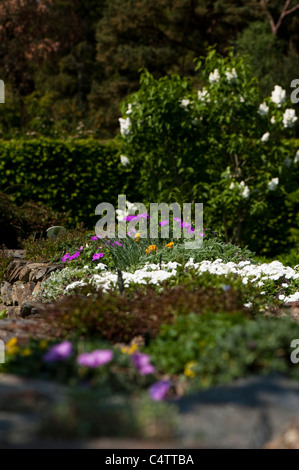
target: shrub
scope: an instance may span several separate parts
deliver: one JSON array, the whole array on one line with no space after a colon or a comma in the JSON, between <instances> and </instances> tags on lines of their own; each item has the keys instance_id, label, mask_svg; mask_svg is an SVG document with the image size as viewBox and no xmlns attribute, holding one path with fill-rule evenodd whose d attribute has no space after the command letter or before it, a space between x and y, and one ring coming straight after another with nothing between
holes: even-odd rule
<instances>
[{"instance_id":1,"label":"shrub","mask_svg":"<svg viewBox=\"0 0 299 470\"><path fill-rule=\"evenodd\" d=\"M6 249L2 248L1 250L0 248L0 285L5 280L4 277L5 271L8 265L13 258L10 256L8 254Z\"/></svg>"},{"instance_id":2,"label":"shrub","mask_svg":"<svg viewBox=\"0 0 299 470\"><path fill-rule=\"evenodd\" d=\"M85 245L87 239L89 238L87 229L84 229L82 225L74 229L70 229L64 232L60 232L55 239L50 238L34 240L33 235L23 242L23 246L26 251L26 258L36 262L60 262L62 257L67 251L76 252L80 247Z\"/></svg>"},{"instance_id":3,"label":"shrub","mask_svg":"<svg viewBox=\"0 0 299 470\"><path fill-rule=\"evenodd\" d=\"M128 156L132 165L140 166L139 184L144 196L148 200L168 201L173 189L179 190L188 201L204 202L206 222L225 233L226 241L244 245L262 253L275 254L290 242L290 227L299 227L293 216L298 210L298 200L295 196L299 165L294 159L296 150L291 150L285 138L292 135L292 128L296 118L293 114L292 104L284 99L285 90L277 88L273 96L267 98L261 104L258 83L253 79L248 66L242 58L235 58L231 52L224 59L213 48L208 51L206 58L197 62L197 70L201 71L200 80L206 86L200 90L194 90L187 78L172 75L156 80L147 70L142 73L140 81L140 90L127 99L122 105L121 136L120 140L123 154ZM254 223L259 216L259 224Z\"/></svg>"},{"instance_id":4,"label":"shrub","mask_svg":"<svg viewBox=\"0 0 299 470\"><path fill-rule=\"evenodd\" d=\"M79 140L59 140L49 139L29 140L14 140L8 141L0 141L0 166L1 178L0 191L4 189L11 192L12 199L19 205L26 201L41 202L59 213L69 213L68 222L73 225L83 221L89 228L96 224L95 212L96 206L102 202L116 203L118 194L125 190L130 180L125 178L129 171L119 163L118 149L114 142L104 144L93 139Z\"/></svg>"},{"instance_id":5,"label":"shrub","mask_svg":"<svg viewBox=\"0 0 299 470\"><path fill-rule=\"evenodd\" d=\"M13 203L7 194L3 193L0 193L0 246L4 245L8 248L17 248L19 239L23 233L22 226L22 221L19 213L16 206Z\"/></svg>"},{"instance_id":6,"label":"shrub","mask_svg":"<svg viewBox=\"0 0 299 470\"><path fill-rule=\"evenodd\" d=\"M113 342L123 342L128 343L136 336L143 335L149 340L158 334L162 324L172 324L179 315L189 315L192 311L196 316L208 311L216 313L225 311L230 312L246 312L244 304L250 292L254 291L253 286L246 286L240 291L241 281L236 280L229 288L225 287L224 279L219 276L213 285L211 276L204 274L196 279L191 276L186 278L185 283L168 288L165 282L163 291L157 292L155 288L150 286L139 287L128 291L128 295L118 295L114 292L105 293L98 291L96 295L71 297L63 300L50 308L47 314L48 321L53 325L53 331L59 332L62 337L72 334L87 336L97 336Z\"/></svg>"},{"instance_id":7,"label":"shrub","mask_svg":"<svg viewBox=\"0 0 299 470\"><path fill-rule=\"evenodd\" d=\"M290 362L290 342L299 335L299 324L290 318L257 317L252 319L225 314L211 315L190 315L185 317L180 316L174 324L163 327L160 334L153 341L147 350L151 355L153 363L162 370L169 373L183 373L191 362L192 366L193 388L198 388L225 383L237 378L252 374L275 372L286 373L299 379L298 367Z\"/></svg>"},{"instance_id":8,"label":"shrub","mask_svg":"<svg viewBox=\"0 0 299 470\"><path fill-rule=\"evenodd\" d=\"M253 374L264 374L272 372L276 372L285 374L297 379L299 379L299 374L298 365L291 362L290 355L293 350L290 345L293 339L299 337L299 327L298 323L287 317L281 318L261 317L233 327L219 338L214 349L208 346L201 355L196 357L197 365L193 368L196 375L194 387L198 387L214 385L227 382L237 378Z\"/></svg>"}]
</instances>

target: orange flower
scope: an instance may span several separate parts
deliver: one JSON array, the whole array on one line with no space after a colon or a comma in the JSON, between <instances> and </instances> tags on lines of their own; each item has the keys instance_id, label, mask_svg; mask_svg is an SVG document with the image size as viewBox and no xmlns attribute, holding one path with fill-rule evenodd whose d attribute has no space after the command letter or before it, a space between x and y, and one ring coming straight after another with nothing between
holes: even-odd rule
<instances>
[{"instance_id":1,"label":"orange flower","mask_svg":"<svg viewBox=\"0 0 299 470\"><path fill-rule=\"evenodd\" d=\"M156 251L157 249L156 245L151 245L145 250L148 255L151 251Z\"/></svg>"},{"instance_id":2,"label":"orange flower","mask_svg":"<svg viewBox=\"0 0 299 470\"><path fill-rule=\"evenodd\" d=\"M173 247L174 243L175 242L171 242L167 244L164 246L170 248Z\"/></svg>"}]
</instances>

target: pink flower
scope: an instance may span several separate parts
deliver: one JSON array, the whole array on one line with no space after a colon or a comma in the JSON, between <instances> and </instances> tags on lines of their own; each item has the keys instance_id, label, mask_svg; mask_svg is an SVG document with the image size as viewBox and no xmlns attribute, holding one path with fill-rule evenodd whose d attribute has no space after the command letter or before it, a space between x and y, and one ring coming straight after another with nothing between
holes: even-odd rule
<instances>
[{"instance_id":1,"label":"pink flower","mask_svg":"<svg viewBox=\"0 0 299 470\"><path fill-rule=\"evenodd\" d=\"M166 220L161 221L159 224L161 225L159 226L164 226L168 224L169 222Z\"/></svg>"},{"instance_id":2,"label":"pink flower","mask_svg":"<svg viewBox=\"0 0 299 470\"><path fill-rule=\"evenodd\" d=\"M65 341L50 348L48 352L43 356L43 360L46 362L60 361L69 358L72 353L72 346L70 342L69 341Z\"/></svg>"},{"instance_id":3,"label":"pink flower","mask_svg":"<svg viewBox=\"0 0 299 470\"><path fill-rule=\"evenodd\" d=\"M93 260L97 260L103 257L105 255L102 253L95 253L93 256L92 260L95 261Z\"/></svg>"},{"instance_id":4,"label":"pink flower","mask_svg":"<svg viewBox=\"0 0 299 470\"><path fill-rule=\"evenodd\" d=\"M69 257L69 260L72 260L80 256L80 252L78 250L76 253Z\"/></svg>"},{"instance_id":5,"label":"pink flower","mask_svg":"<svg viewBox=\"0 0 299 470\"><path fill-rule=\"evenodd\" d=\"M164 399L166 397L167 393L171 386L171 381L167 380L163 380L155 383L150 387L149 392L150 395L152 399L156 401L160 401Z\"/></svg>"},{"instance_id":6,"label":"pink flower","mask_svg":"<svg viewBox=\"0 0 299 470\"><path fill-rule=\"evenodd\" d=\"M191 226L192 225L186 222L183 222L179 225L181 225L181 227L189 229Z\"/></svg>"},{"instance_id":7,"label":"pink flower","mask_svg":"<svg viewBox=\"0 0 299 470\"><path fill-rule=\"evenodd\" d=\"M141 375L144 375L151 374L155 372L155 368L150 364L150 356L142 353L137 352L131 355L131 359L134 365Z\"/></svg>"},{"instance_id":8,"label":"pink flower","mask_svg":"<svg viewBox=\"0 0 299 470\"><path fill-rule=\"evenodd\" d=\"M112 351L108 350L96 350L90 353L83 353L78 356L77 361L79 365L88 367L95 368L99 367L111 361L112 360L114 355Z\"/></svg>"},{"instance_id":9,"label":"pink flower","mask_svg":"<svg viewBox=\"0 0 299 470\"><path fill-rule=\"evenodd\" d=\"M70 257L69 253L68 253L64 255L61 259L62 262L66 262L67 260L68 258L69 260L69 255Z\"/></svg>"},{"instance_id":10,"label":"pink flower","mask_svg":"<svg viewBox=\"0 0 299 470\"><path fill-rule=\"evenodd\" d=\"M92 239L90 240L94 241L98 240L98 237L96 236L94 236L90 238Z\"/></svg>"}]
</instances>

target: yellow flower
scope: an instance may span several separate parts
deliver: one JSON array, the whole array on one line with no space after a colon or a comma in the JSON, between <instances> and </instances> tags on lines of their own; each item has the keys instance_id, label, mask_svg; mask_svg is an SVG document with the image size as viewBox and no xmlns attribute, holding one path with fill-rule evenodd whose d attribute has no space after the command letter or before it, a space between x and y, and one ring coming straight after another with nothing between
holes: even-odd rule
<instances>
[{"instance_id":1,"label":"yellow flower","mask_svg":"<svg viewBox=\"0 0 299 470\"><path fill-rule=\"evenodd\" d=\"M173 247L174 243L175 242L171 242L167 244L164 246L170 248Z\"/></svg>"},{"instance_id":2,"label":"yellow flower","mask_svg":"<svg viewBox=\"0 0 299 470\"><path fill-rule=\"evenodd\" d=\"M31 355L32 352L30 348L26 348L21 352L21 356L27 356Z\"/></svg>"},{"instance_id":3,"label":"yellow flower","mask_svg":"<svg viewBox=\"0 0 299 470\"><path fill-rule=\"evenodd\" d=\"M185 365L184 374L186 376L191 378L195 377L196 374L195 373L192 369L193 366L196 366L197 362L195 361L190 361Z\"/></svg>"},{"instance_id":4,"label":"yellow flower","mask_svg":"<svg viewBox=\"0 0 299 470\"><path fill-rule=\"evenodd\" d=\"M121 350L123 354L128 354L130 355L134 353L138 348L139 347L135 344L134 344L129 347L123 347Z\"/></svg>"},{"instance_id":5,"label":"yellow flower","mask_svg":"<svg viewBox=\"0 0 299 470\"><path fill-rule=\"evenodd\" d=\"M135 234L135 238L137 242L138 241L140 240L141 233L139 232Z\"/></svg>"},{"instance_id":6,"label":"yellow flower","mask_svg":"<svg viewBox=\"0 0 299 470\"><path fill-rule=\"evenodd\" d=\"M41 342L40 340L39 347L41 349L47 349L48 345L48 341L44 340L42 340Z\"/></svg>"},{"instance_id":7,"label":"yellow flower","mask_svg":"<svg viewBox=\"0 0 299 470\"><path fill-rule=\"evenodd\" d=\"M11 338L6 344L6 349L10 349L11 348L17 344L17 338L15 337Z\"/></svg>"},{"instance_id":8,"label":"yellow flower","mask_svg":"<svg viewBox=\"0 0 299 470\"><path fill-rule=\"evenodd\" d=\"M158 250L157 249L156 245L151 245L145 250L147 254L151 252L152 251Z\"/></svg>"},{"instance_id":9,"label":"yellow flower","mask_svg":"<svg viewBox=\"0 0 299 470\"><path fill-rule=\"evenodd\" d=\"M20 349L17 345L16 347L17 342L17 338L15 337L11 338L6 344L6 351L9 355L13 355L17 354L20 350Z\"/></svg>"}]
</instances>

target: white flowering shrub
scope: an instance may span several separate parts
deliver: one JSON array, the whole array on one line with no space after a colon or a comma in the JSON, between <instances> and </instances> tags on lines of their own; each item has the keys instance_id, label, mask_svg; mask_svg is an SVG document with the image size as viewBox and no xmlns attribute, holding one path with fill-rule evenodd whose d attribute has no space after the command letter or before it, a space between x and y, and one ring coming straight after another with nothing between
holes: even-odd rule
<instances>
[{"instance_id":1,"label":"white flowering shrub","mask_svg":"<svg viewBox=\"0 0 299 470\"><path fill-rule=\"evenodd\" d=\"M289 180L295 177L290 168L295 165L296 157L290 154L285 140L292 135L297 118L284 90L278 85L274 86L271 96L261 100L257 80L252 77L245 61L230 54L226 57L219 56L212 47L206 57L197 63L198 82L203 84L200 89L193 87L190 79L176 75L168 76L157 80L147 71L142 72L139 91L131 96L122 106L123 116L120 120L122 153L128 157L131 165L140 168L139 185L147 201L168 201L175 188L179 189L185 201L204 202L204 218L216 228L224 231L227 239L236 243L246 242L251 248L266 252L267 239L272 238L272 245L278 242L279 237L269 234L269 218L275 221L277 232L280 224L287 224L286 213L281 218L279 212L286 209L285 197ZM284 234L279 241L287 244L287 231L284 226ZM255 223L258 217L262 217L259 226Z\"/></svg>"}]
</instances>

